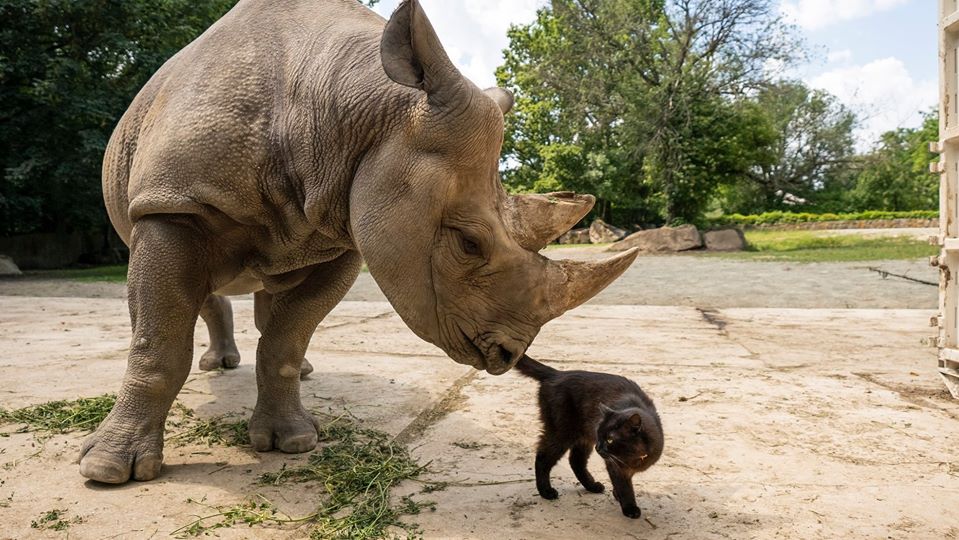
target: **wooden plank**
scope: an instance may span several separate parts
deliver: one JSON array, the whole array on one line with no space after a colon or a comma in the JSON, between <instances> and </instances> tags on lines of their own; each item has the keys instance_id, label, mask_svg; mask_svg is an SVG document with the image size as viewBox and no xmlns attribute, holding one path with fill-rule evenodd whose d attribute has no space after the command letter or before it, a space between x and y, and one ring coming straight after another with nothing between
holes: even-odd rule
<instances>
[{"instance_id":1,"label":"wooden plank","mask_svg":"<svg viewBox=\"0 0 959 540\"><path fill-rule=\"evenodd\" d=\"M947 252L955 252L959 251L959 238L946 238L943 242L943 249ZM936 264L933 264L933 260L934 259L930 258L930 266L938 266L943 262L938 256L935 260Z\"/></svg>"},{"instance_id":2,"label":"wooden plank","mask_svg":"<svg viewBox=\"0 0 959 540\"><path fill-rule=\"evenodd\" d=\"M942 18L940 25L943 32L948 33L954 33L959 32L959 12L954 12Z\"/></svg>"},{"instance_id":3,"label":"wooden plank","mask_svg":"<svg viewBox=\"0 0 959 540\"><path fill-rule=\"evenodd\" d=\"M955 125L947 128L943 130L942 143L945 144L954 144L959 143L959 125Z\"/></svg>"},{"instance_id":4,"label":"wooden plank","mask_svg":"<svg viewBox=\"0 0 959 540\"><path fill-rule=\"evenodd\" d=\"M959 399L959 371L948 368L939 368L940 375L947 388L954 399Z\"/></svg>"},{"instance_id":5,"label":"wooden plank","mask_svg":"<svg viewBox=\"0 0 959 540\"><path fill-rule=\"evenodd\" d=\"M951 362L959 363L959 350L952 348L942 348L940 351L940 357L944 360Z\"/></svg>"}]
</instances>

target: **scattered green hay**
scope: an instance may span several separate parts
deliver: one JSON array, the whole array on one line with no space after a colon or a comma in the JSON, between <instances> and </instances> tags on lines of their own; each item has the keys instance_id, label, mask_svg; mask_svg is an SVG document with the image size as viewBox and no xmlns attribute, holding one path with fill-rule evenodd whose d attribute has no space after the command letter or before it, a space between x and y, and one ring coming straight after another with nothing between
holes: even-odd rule
<instances>
[{"instance_id":1,"label":"scattered green hay","mask_svg":"<svg viewBox=\"0 0 959 540\"><path fill-rule=\"evenodd\" d=\"M44 513L37 519L31 521L31 527L35 529L44 530L62 531L68 529L73 524L82 522L81 517L76 517L70 520L63 519L67 511L60 509L53 509Z\"/></svg>"},{"instance_id":2,"label":"scattered green hay","mask_svg":"<svg viewBox=\"0 0 959 540\"><path fill-rule=\"evenodd\" d=\"M360 427L346 417L338 417L328 423L320 433L320 441L327 444L311 455L306 465L294 468L284 468L277 472L261 475L260 482L266 484L277 485L287 482L319 482L323 484L326 500L322 502L313 517L314 527L310 534L313 539L346 538L383 538L387 536L389 527L394 526L413 534L415 527L399 520L402 515L417 514L424 508L432 508L432 503L417 502L406 496L398 506L390 503L390 489L401 481L417 477L425 468L414 461L406 448L394 442L388 434L376 430Z\"/></svg>"},{"instance_id":3,"label":"scattered green hay","mask_svg":"<svg viewBox=\"0 0 959 540\"><path fill-rule=\"evenodd\" d=\"M172 532L171 535L180 538L194 537L202 535L207 535L218 529L229 528L239 524L245 524L249 527L260 525L278 525L302 522L307 518L295 519L284 515L267 499L260 497L259 501L252 500L245 503L229 506L212 506L193 499L187 499L188 503L198 504L212 511L204 516L197 516L196 520ZM209 522L214 519L219 521Z\"/></svg>"},{"instance_id":4,"label":"scattered green hay","mask_svg":"<svg viewBox=\"0 0 959 540\"><path fill-rule=\"evenodd\" d=\"M474 441L457 441L451 443L452 445L463 449L472 450L481 449L490 445Z\"/></svg>"},{"instance_id":5,"label":"scattered green hay","mask_svg":"<svg viewBox=\"0 0 959 540\"><path fill-rule=\"evenodd\" d=\"M81 430L92 431L103 421L115 404L116 396L112 394L106 394L101 396L89 398L81 398L69 401L55 401L13 410L0 409L0 424L19 423L24 424L17 432L40 431L63 433Z\"/></svg>"},{"instance_id":6,"label":"scattered green hay","mask_svg":"<svg viewBox=\"0 0 959 540\"><path fill-rule=\"evenodd\" d=\"M412 459L406 448L394 442L388 434L359 426L350 419L342 416L332 419L320 433L321 448L311 454L306 465L291 468L283 467L279 471L262 475L258 482L274 486L292 482L317 482L323 486L317 510L308 516L294 518L283 514L269 501L261 496L259 500L231 506L208 506L212 512L173 532L181 537L196 536L215 530L241 524L275 527L293 524L309 524L311 539L370 539L391 537L390 527L402 528L410 537L417 534L416 526L401 521L401 516L418 514L425 509L435 510L435 503L416 501L410 496L403 497L396 505L390 502L390 490L401 481L417 477L425 468Z\"/></svg>"},{"instance_id":7,"label":"scattered green hay","mask_svg":"<svg viewBox=\"0 0 959 540\"><path fill-rule=\"evenodd\" d=\"M445 490L449 487L450 483L443 481L437 482L432 482L424 484L424 485L420 492L426 494Z\"/></svg>"},{"instance_id":8,"label":"scattered green hay","mask_svg":"<svg viewBox=\"0 0 959 540\"><path fill-rule=\"evenodd\" d=\"M238 418L233 414L222 415L206 419L199 419L195 417L194 411L176 402L171 413L168 426L174 428L185 428L177 433L166 438L166 441L181 446L191 444L205 444L209 446L250 446L248 431L248 420L244 418Z\"/></svg>"}]
</instances>

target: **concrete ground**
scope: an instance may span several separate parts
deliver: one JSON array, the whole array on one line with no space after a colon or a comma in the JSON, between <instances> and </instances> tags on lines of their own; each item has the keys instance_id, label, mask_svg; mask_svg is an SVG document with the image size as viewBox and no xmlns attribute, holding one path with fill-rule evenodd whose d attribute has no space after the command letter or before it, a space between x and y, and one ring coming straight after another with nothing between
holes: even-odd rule
<instances>
[{"instance_id":1,"label":"concrete ground","mask_svg":"<svg viewBox=\"0 0 959 540\"><path fill-rule=\"evenodd\" d=\"M563 461L553 472L559 500L542 501L532 483L533 446L538 432L534 383L511 372L496 378L454 363L435 348L415 338L386 303L345 301L329 316L315 336L308 355L316 368L301 390L308 408L350 411L369 425L397 435L429 469L426 479L454 482L447 490L422 496L436 501L436 511L413 517L428 538L892 538L896 539L959 538L959 403L951 400L936 376L934 351L920 346L920 339L932 333L928 325L931 309L815 309L610 305L586 305L545 326L529 353L555 366L608 371L635 378L656 401L665 427L667 448L659 464L635 479L643 519L623 518L610 494L586 494ZM231 505L261 493L291 515L307 514L315 497L308 484L266 488L253 483L259 474L304 462L306 455L258 454L242 448L167 445L164 472L156 481L109 487L82 481L73 462L83 435L60 435L40 443L33 435L14 433L0 439L0 538L161 538L207 511L186 499L202 499L208 505ZM0 406L10 408L65 398L97 395L118 389L130 337L126 308L123 299L0 296ZM178 399L204 417L235 411L248 414L255 401L253 359L257 336L252 323L252 302L242 299L234 303L242 365L235 371L220 373L193 372ZM39 532L29 524L48 509L66 509L66 517L83 519L64 532ZM238 528L216 531L221 538L303 538L306 531ZM589 465L598 479L609 485L599 459ZM417 493L423 485L409 481L396 494ZM204 349L205 329L197 327L196 356Z\"/></svg>"}]
</instances>

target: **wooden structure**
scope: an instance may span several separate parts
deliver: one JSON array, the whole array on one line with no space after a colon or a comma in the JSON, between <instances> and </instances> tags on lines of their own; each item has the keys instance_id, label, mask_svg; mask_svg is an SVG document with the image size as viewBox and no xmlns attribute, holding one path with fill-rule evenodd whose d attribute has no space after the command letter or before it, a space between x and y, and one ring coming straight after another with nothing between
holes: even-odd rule
<instances>
[{"instance_id":1,"label":"wooden structure","mask_svg":"<svg viewBox=\"0 0 959 540\"><path fill-rule=\"evenodd\" d=\"M940 255L932 257L931 264L940 268L939 295L939 315L931 322L940 329L937 339L939 372L954 398L959 399L959 346L957 342L959 322L957 311L959 307L959 230L959 120L959 0L939 0L939 85L940 91L939 114L939 140L930 144L930 149L940 154L940 160L930 164L930 171L940 176L940 205L939 234L935 241L941 248Z\"/></svg>"}]
</instances>

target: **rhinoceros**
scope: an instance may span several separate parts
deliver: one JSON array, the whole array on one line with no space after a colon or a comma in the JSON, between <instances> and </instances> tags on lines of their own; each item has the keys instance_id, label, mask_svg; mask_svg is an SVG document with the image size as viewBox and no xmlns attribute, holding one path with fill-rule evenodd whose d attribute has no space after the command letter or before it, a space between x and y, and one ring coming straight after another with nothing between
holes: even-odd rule
<instances>
[{"instance_id":1,"label":"rhinoceros","mask_svg":"<svg viewBox=\"0 0 959 540\"><path fill-rule=\"evenodd\" d=\"M417 0L402 1L388 21L353 0L240 0L233 9L162 66L137 95L109 140L103 164L103 196L113 226L130 247L128 294L132 333L127 369L113 410L82 446L78 467L84 477L107 483L154 479L161 469L164 421L191 368L194 326L201 313L214 337L204 367L237 362L236 350L223 352L223 343L232 342L229 306L223 295L254 293L255 323L261 334L256 353L257 401L249 423L250 440L256 451L306 452L316 447L317 424L300 402L300 372L306 348L318 324L345 295L366 261L370 273L404 323L419 337L441 348L455 361L498 375L511 369L546 322L589 299L621 274L637 257L634 250L603 261L552 261L537 252L587 214L595 199L587 194L507 195L497 175L506 114L513 97L503 89L481 90L455 69Z\"/></svg>"}]
</instances>

